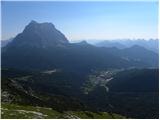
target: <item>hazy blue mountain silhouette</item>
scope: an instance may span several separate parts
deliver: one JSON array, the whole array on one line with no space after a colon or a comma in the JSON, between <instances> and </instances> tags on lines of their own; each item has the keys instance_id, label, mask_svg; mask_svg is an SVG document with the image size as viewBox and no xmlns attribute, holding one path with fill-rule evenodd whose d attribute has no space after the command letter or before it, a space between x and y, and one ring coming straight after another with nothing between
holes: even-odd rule
<instances>
[{"instance_id":1,"label":"hazy blue mountain silhouette","mask_svg":"<svg viewBox=\"0 0 160 120\"><path fill-rule=\"evenodd\" d=\"M116 47L120 49L125 49L123 48L131 47L135 45L138 45L145 48L149 50L151 50L157 53L159 52L159 40L157 39L152 39L148 40L142 39L137 39L133 40L129 39L123 39L125 40L121 39L117 40L119 39L115 40L107 40L96 43L95 45L99 47Z\"/></svg>"},{"instance_id":2,"label":"hazy blue mountain silhouette","mask_svg":"<svg viewBox=\"0 0 160 120\"><path fill-rule=\"evenodd\" d=\"M105 40L107 41L103 41L96 44L96 46L101 47L116 47L120 49L126 48L126 46L118 42L109 41Z\"/></svg>"},{"instance_id":3,"label":"hazy blue mountain silhouette","mask_svg":"<svg viewBox=\"0 0 160 120\"><path fill-rule=\"evenodd\" d=\"M137 57L135 53L132 58L132 48L124 50L113 48L101 48L93 46L85 42L82 42L78 44L74 44L70 43L65 36L61 32L56 29L52 23L38 23L32 20L25 28L22 33L18 34L13 41L8 44L2 51L2 67L6 67L22 69L37 70L56 69L60 69L75 72L81 72L86 73L96 69L120 68L139 67L158 67L158 54L155 54L145 49L137 49L136 47L137 53ZM138 53L145 53L145 59L141 59L143 57ZM142 50L141 52L137 50Z\"/></svg>"}]
</instances>

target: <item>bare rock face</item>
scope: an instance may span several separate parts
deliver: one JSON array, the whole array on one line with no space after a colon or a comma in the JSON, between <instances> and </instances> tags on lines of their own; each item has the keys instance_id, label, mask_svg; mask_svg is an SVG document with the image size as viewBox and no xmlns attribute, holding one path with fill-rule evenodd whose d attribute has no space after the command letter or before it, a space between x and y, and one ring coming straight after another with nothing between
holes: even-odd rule
<instances>
[{"instance_id":1,"label":"bare rock face","mask_svg":"<svg viewBox=\"0 0 160 120\"><path fill-rule=\"evenodd\" d=\"M22 33L18 34L10 45L9 43L9 46L24 46L28 45L33 47L44 48L60 45L64 45L69 43L69 42L65 36L59 31L58 31L52 23L44 22L46 23L38 23L35 21L31 21L25 28Z\"/></svg>"}]
</instances>

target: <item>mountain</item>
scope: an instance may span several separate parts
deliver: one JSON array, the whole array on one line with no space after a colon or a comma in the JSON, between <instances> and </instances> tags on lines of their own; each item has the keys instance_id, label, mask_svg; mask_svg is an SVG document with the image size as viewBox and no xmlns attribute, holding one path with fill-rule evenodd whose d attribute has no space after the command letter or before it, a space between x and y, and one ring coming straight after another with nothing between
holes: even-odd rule
<instances>
[{"instance_id":1,"label":"mountain","mask_svg":"<svg viewBox=\"0 0 160 120\"><path fill-rule=\"evenodd\" d=\"M14 39L11 44L10 44L6 47L23 47L28 46L32 47L43 48L55 46L66 44L68 43L68 41L67 39L61 32L57 30L53 24L49 23L38 23L35 21L31 21L25 28L22 33L18 34Z\"/></svg>"},{"instance_id":2,"label":"mountain","mask_svg":"<svg viewBox=\"0 0 160 120\"><path fill-rule=\"evenodd\" d=\"M135 46L133 45L138 45L143 47L154 52L158 53L159 51L159 40L157 39L151 39L147 40L141 39L138 39L134 40L123 40L122 43L128 47Z\"/></svg>"},{"instance_id":3,"label":"mountain","mask_svg":"<svg viewBox=\"0 0 160 120\"><path fill-rule=\"evenodd\" d=\"M118 40L118 39L116 40L107 40L96 43L93 45L100 47L116 47L120 49L128 48L133 46L136 45L143 47L154 52L158 53L159 51L159 40L157 39L143 40L145 39L137 39L133 40L127 39L122 39Z\"/></svg>"},{"instance_id":4,"label":"mountain","mask_svg":"<svg viewBox=\"0 0 160 120\"><path fill-rule=\"evenodd\" d=\"M158 66L159 62L158 64L159 59L158 61L158 55L155 51L154 53L153 51L139 45L132 45L134 46L123 48L124 49L119 49L116 47L107 47L108 51L117 56L128 61L138 62L142 64L140 65L144 64L148 64L148 65L150 64L153 68L153 66L157 68L156 66Z\"/></svg>"},{"instance_id":5,"label":"mountain","mask_svg":"<svg viewBox=\"0 0 160 120\"><path fill-rule=\"evenodd\" d=\"M90 45L87 41L83 40L83 41L76 43L73 44L80 45Z\"/></svg>"},{"instance_id":6,"label":"mountain","mask_svg":"<svg viewBox=\"0 0 160 120\"><path fill-rule=\"evenodd\" d=\"M11 38L7 40L1 40L1 47L4 47L14 39L12 38Z\"/></svg>"},{"instance_id":7,"label":"mountain","mask_svg":"<svg viewBox=\"0 0 160 120\"><path fill-rule=\"evenodd\" d=\"M64 35L54 27L54 25L50 23L38 23L32 20L25 28L22 33L18 34L7 46L2 49L2 67L22 69L25 70L34 70L38 71L45 70L60 69L66 71L81 73L87 74L87 73L97 69L119 68L140 67L157 67L158 54L154 56L147 51L145 52L148 59L143 59L139 61L134 60L139 58L130 57L130 60L123 58L132 55L132 53L125 54L125 51L119 49L113 48L102 48L96 47L85 42L82 42L78 44L74 44L70 43ZM122 56L123 51L126 56ZM150 62L145 62L149 60Z\"/></svg>"},{"instance_id":8,"label":"mountain","mask_svg":"<svg viewBox=\"0 0 160 120\"><path fill-rule=\"evenodd\" d=\"M96 44L97 47L110 47L108 48L112 47L115 47L121 49L127 48L126 47L126 46L118 42L109 41L105 40L107 41L103 41Z\"/></svg>"},{"instance_id":9,"label":"mountain","mask_svg":"<svg viewBox=\"0 0 160 120\"><path fill-rule=\"evenodd\" d=\"M158 66L158 61L157 56L158 54L154 52L152 52L152 51L138 45L134 45L128 48L125 48L119 51L116 51L117 55L121 56L122 58L128 60L128 61L132 60L142 62L143 65L145 61L146 64L149 64L154 66Z\"/></svg>"}]
</instances>

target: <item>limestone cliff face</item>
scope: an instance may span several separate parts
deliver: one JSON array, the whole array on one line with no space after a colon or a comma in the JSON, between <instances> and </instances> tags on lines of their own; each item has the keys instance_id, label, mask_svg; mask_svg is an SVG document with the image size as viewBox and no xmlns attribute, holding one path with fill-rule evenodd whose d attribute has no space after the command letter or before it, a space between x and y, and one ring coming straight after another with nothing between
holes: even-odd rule
<instances>
[{"instance_id":1,"label":"limestone cliff face","mask_svg":"<svg viewBox=\"0 0 160 120\"><path fill-rule=\"evenodd\" d=\"M69 43L69 42L65 36L59 31L58 31L52 23L38 23L35 21L31 21L25 28L22 33L18 34L13 41L9 46L29 46L27 45L34 47L39 47L37 48L43 47L43 48L55 46L59 45L63 45Z\"/></svg>"}]
</instances>

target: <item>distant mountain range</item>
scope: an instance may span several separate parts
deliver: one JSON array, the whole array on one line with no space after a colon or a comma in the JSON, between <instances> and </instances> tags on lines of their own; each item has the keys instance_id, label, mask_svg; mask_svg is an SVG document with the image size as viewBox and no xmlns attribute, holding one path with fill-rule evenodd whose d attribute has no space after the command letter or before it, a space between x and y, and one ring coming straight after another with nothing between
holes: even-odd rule
<instances>
[{"instance_id":1,"label":"distant mountain range","mask_svg":"<svg viewBox=\"0 0 160 120\"><path fill-rule=\"evenodd\" d=\"M127 39L122 40L124 39L120 40L105 40L100 42L94 43L95 46L102 47L116 47L120 49L122 49L134 46L135 45L137 45L145 48L149 50L153 51L157 53L159 52L159 40L157 39L143 40L145 39L137 39L133 40Z\"/></svg>"},{"instance_id":2,"label":"distant mountain range","mask_svg":"<svg viewBox=\"0 0 160 120\"><path fill-rule=\"evenodd\" d=\"M54 27L54 25L50 23L38 23L32 20L25 28L22 33L19 34L10 42L2 49L2 67L8 67L22 69L35 70L58 69L70 71L75 72L82 72L86 73L96 69L121 68L127 68L140 67L138 68L147 67L158 67L158 54L155 53L143 47L139 46L133 46L129 48L123 49L122 50L115 47L109 48L104 48L96 47L85 42L77 43L70 43L64 35Z\"/></svg>"}]
</instances>

